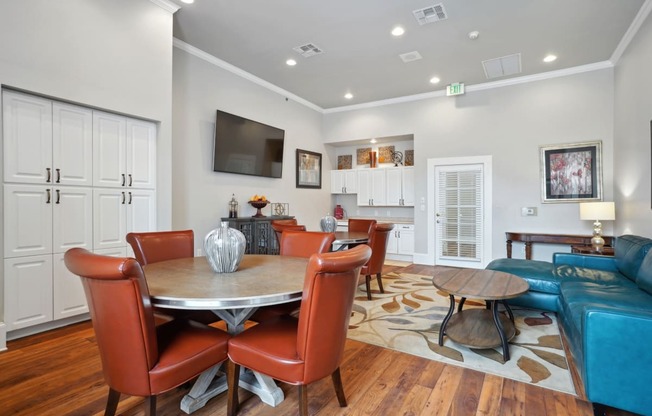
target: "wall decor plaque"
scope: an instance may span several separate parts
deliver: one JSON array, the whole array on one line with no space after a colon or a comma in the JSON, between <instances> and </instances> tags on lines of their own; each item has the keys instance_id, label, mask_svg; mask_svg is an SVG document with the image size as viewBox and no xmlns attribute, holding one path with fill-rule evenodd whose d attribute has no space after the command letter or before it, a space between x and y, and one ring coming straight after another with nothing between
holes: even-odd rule
<instances>
[{"instance_id":1,"label":"wall decor plaque","mask_svg":"<svg viewBox=\"0 0 652 416\"><path fill-rule=\"evenodd\" d=\"M369 164L370 162L370 157L371 147L366 147L368 148L362 148L356 149L356 161L357 165L362 165Z\"/></svg>"},{"instance_id":2,"label":"wall decor plaque","mask_svg":"<svg viewBox=\"0 0 652 416\"><path fill-rule=\"evenodd\" d=\"M404 160L404 166L413 166L414 164L414 150L412 149L405 151Z\"/></svg>"},{"instance_id":3,"label":"wall decor plaque","mask_svg":"<svg viewBox=\"0 0 652 416\"><path fill-rule=\"evenodd\" d=\"M352 155L342 155L338 156L338 165L337 169L339 170L344 169L352 169Z\"/></svg>"},{"instance_id":4,"label":"wall decor plaque","mask_svg":"<svg viewBox=\"0 0 652 416\"><path fill-rule=\"evenodd\" d=\"M381 146L379 147L378 158L379 163L392 163L393 161L393 156L392 156L394 152L395 146L391 145L392 146Z\"/></svg>"}]
</instances>

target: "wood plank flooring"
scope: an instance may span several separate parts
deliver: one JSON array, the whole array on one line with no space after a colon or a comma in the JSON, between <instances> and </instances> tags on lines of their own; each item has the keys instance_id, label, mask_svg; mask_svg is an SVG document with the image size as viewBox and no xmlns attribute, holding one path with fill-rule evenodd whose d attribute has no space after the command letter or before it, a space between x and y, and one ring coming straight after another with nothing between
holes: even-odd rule
<instances>
[{"instance_id":1,"label":"wood plank flooring","mask_svg":"<svg viewBox=\"0 0 652 416\"><path fill-rule=\"evenodd\" d=\"M593 415L592 405L581 398L472 370L445 364L359 342L348 340L341 370L349 407L340 409L329 377L310 385L308 391L310 414L322 416L339 415L522 415L530 416L549 415ZM9 342L7 351L0 353L0 415L23 415L27 416L102 415L108 390L103 380L100 361L92 327L88 321L59 329ZM297 387L280 384L287 397L276 409L266 405L244 390L240 390L241 409L239 415L298 415ZM181 387L158 397L158 414L164 416L183 415L179 408L180 399L189 389ZM117 414L128 416L144 415L143 398L123 396ZM207 406L193 414L199 416L226 414L226 398L223 394L208 402ZM406 267L386 266L385 272L394 271L431 275L434 267L411 265ZM612 416L631 415L625 412L609 409L607 415Z\"/></svg>"}]
</instances>

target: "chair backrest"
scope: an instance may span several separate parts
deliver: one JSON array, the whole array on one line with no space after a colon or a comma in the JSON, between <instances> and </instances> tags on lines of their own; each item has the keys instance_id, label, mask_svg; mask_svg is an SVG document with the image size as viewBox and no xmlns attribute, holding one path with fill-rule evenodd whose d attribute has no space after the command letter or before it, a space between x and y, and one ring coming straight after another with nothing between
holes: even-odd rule
<instances>
[{"instance_id":1,"label":"chair backrest","mask_svg":"<svg viewBox=\"0 0 652 416\"><path fill-rule=\"evenodd\" d=\"M320 232L296 231L284 231L281 236L280 245L280 255L300 257L309 258L312 254L329 252L335 239L334 233Z\"/></svg>"},{"instance_id":2,"label":"chair backrest","mask_svg":"<svg viewBox=\"0 0 652 416\"><path fill-rule=\"evenodd\" d=\"M280 246L282 233L286 230L291 231L306 231L306 227L304 225L280 224L271 223L271 227L275 232L279 246Z\"/></svg>"},{"instance_id":3,"label":"chair backrest","mask_svg":"<svg viewBox=\"0 0 652 416\"><path fill-rule=\"evenodd\" d=\"M149 372L158 361L158 348L153 311L145 278L140 264L132 258L121 258L97 255L80 248L74 248L67 251L64 257L65 265L72 273L81 277L102 362L104 376L108 385L115 390L133 395L149 396L151 392L149 378Z\"/></svg>"},{"instance_id":4,"label":"chair backrest","mask_svg":"<svg viewBox=\"0 0 652 416\"><path fill-rule=\"evenodd\" d=\"M370 235L372 226L378 222L373 219L348 219L348 232L364 232Z\"/></svg>"},{"instance_id":5,"label":"chair backrest","mask_svg":"<svg viewBox=\"0 0 652 416\"><path fill-rule=\"evenodd\" d=\"M126 239L131 246L138 262L142 265L168 260L192 257L194 256L194 234L192 230L184 230L180 231L147 232L137 233L128 233Z\"/></svg>"},{"instance_id":6,"label":"chair backrest","mask_svg":"<svg viewBox=\"0 0 652 416\"><path fill-rule=\"evenodd\" d=\"M360 268L371 257L371 249L364 244L349 250L312 255L307 265L299 317L297 339L298 358L304 361L305 369L303 383L307 384L331 374L338 368L342 358Z\"/></svg>"},{"instance_id":7,"label":"chair backrest","mask_svg":"<svg viewBox=\"0 0 652 416\"><path fill-rule=\"evenodd\" d=\"M372 227L368 244L372 251L371 257L365 266L363 271L368 275L382 273L382 269L385 259L388 241L390 232L394 229L394 224L381 223L375 224Z\"/></svg>"},{"instance_id":8,"label":"chair backrest","mask_svg":"<svg viewBox=\"0 0 652 416\"><path fill-rule=\"evenodd\" d=\"M292 218L294 219L276 220L272 220L271 224L286 225L297 225L298 223L296 218Z\"/></svg>"}]
</instances>

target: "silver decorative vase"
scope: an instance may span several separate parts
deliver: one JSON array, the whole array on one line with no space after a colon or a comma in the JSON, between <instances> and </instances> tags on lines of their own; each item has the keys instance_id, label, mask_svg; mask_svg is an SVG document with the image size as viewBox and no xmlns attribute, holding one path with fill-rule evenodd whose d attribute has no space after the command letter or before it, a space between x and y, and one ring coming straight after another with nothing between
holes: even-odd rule
<instances>
[{"instance_id":1,"label":"silver decorative vase","mask_svg":"<svg viewBox=\"0 0 652 416\"><path fill-rule=\"evenodd\" d=\"M221 227L210 231L206 236L204 242L204 248L208 262L213 270L217 273L231 273L236 271L244 255L246 247L246 239L243 233L238 230L229 227L228 222L221 222Z\"/></svg>"},{"instance_id":2,"label":"silver decorative vase","mask_svg":"<svg viewBox=\"0 0 652 416\"><path fill-rule=\"evenodd\" d=\"M325 215L320 221L320 227L323 232L335 232L337 227L337 222L336 218L330 215Z\"/></svg>"}]
</instances>

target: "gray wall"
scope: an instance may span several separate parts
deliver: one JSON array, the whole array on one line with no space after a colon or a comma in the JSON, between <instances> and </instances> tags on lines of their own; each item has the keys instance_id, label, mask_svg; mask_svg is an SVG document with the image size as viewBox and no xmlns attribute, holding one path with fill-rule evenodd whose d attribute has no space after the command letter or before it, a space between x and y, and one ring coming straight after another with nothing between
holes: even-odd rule
<instances>
[{"instance_id":1,"label":"gray wall","mask_svg":"<svg viewBox=\"0 0 652 416\"><path fill-rule=\"evenodd\" d=\"M616 234L632 233L652 237L651 182L651 140L650 123L652 119L652 79L649 74L652 63L652 14L646 20L617 65L615 71L615 143L615 168L614 189L617 206Z\"/></svg>"},{"instance_id":2,"label":"gray wall","mask_svg":"<svg viewBox=\"0 0 652 416\"><path fill-rule=\"evenodd\" d=\"M331 163L321 139L321 114L234 74L176 47L174 51L173 124L173 210L172 224L175 229L188 228L194 229L197 248L202 248L204 235L219 225L220 217L228 217L228 202L234 193L239 203L241 217L254 215L256 210L247 204L248 199L255 194L264 195L272 202L285 202L290 204L290 215L295 215L301 224L305 224L309 230L319 230L319 218L330 210L330 186L329 167ZM281 179L266 178L216 172L212 169L213 140L215 115L217 109L277 127L285 130L284 155ZM296 189L296 177L295 150L298 148L323 154L323 166L322 189ZM269 215L270 209L269 205L262 213Z\"/></svg>"},{"instance_id":3,"label":"gray wall","mask_svg":"<svg viewBox=\"0 0 652 416\"><path fill-rule=\"evenodd\" d=\"M465 96L432 98L424 100L351 111L326 114L324 118L324 140L328 143L371 137L414 134L416 181L416 200L427 198L426 161L430 158L488 155L493 156L493 215L492 258L505 257L504 231L591 234L591 223L579 220L578 203L541 204L540 155L538 146L601 140L603 145L604 200L613 200L613 69L605 69L596 71L486 90L468 92ZM425 254L427 250L427 211L415 209L416 251ZM569 247L547 246L535 246L533 258L550 260L551 252L565 250ZM519 210L525 206L538 208L538 217L522 217ZM524 257L520 247L515 247L515 257ZM606 223L605 234L611 234L613 225Z\"/></svg>"}]
</instances>

